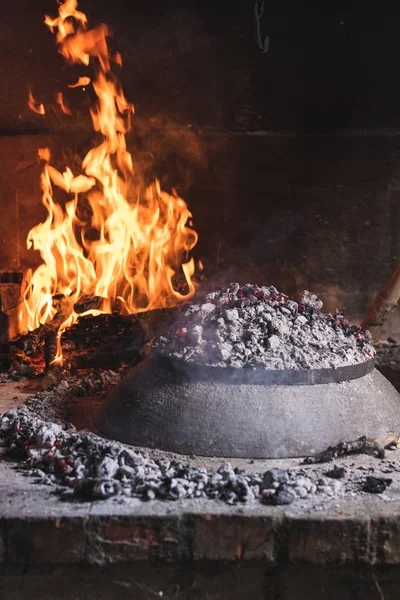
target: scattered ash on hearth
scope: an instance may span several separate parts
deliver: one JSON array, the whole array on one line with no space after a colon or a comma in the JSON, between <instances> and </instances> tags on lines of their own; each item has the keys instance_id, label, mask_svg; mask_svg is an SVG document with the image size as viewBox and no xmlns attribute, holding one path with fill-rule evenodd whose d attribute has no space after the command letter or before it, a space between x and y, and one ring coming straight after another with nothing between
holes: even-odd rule
<instances>
[{"instance_id":1,"label":"scattered ash on hearth","mask_svg":"<svg viewBox=\"0 0 400 600\"><path fill-rule=\"evenodd\" d=\"M68 405L71 399L81 399L88 396L92 396L96 395L99 399L105 396L120 380L126 369L122 368L118 371L108 370L95 370L74 376L71 375L57 386L44 391L40 391L33 395L28 396L26 403L27 408L33 411L37 416L45 421L52 421L64 424L68 413Z\"/></svg>"},{"instance_id":2,"label":"scattered ash on hearth","mask_svg":"<svg viewBox=\"0 0 400 600\"><path fill-rule=\"evenodd\" d=\"M313 294L305 290L298 304L274 288L247 284L243 286L233 282L229 286L206 295L203 302L186 307L175 326L155 341L154 347L157 352L181 360L219 367L260 367L268 369L303 369L334 368L366 361L374 355L374 350L370 343L371 338L368 332L363 332L358 325L350 325L341 313L325 314L321 312L323 303Z\"/></svg>"},{"instance_id":3,"label":"scattered ash on hearth","mask_svg":"<svg viewBox=\"0 0 400 600\"><path fill-rule=\"evenodd\" d=\"M374 493L386 500L385 491L391 484L388 474L400 472L400 464L385 458L385 447L396 448L398 440L396 435L383 440L370 441L367 448L364 438L343 444L327 453L328 457L339 456L340 467L323 464L308 464L304 461L292 459L290 464L297 463L296 468L271 468L262 473L249 469L239 469L226 462L213 469L200 466L202 461L193 457L192 464L186 464L166 453L139 450L118 442L106 439L87 431L77 432L72 424L65 424L60 418L57 423L42 417L51 414L63 416L57 397L66 397L68 390L65 383L47 392L40 392L29 399L27 404L10 410L1 417L1 437L6 455L18 461L17 466L37 483L53 486L57 494L64 499L98 500L114 497L121 499L138 498L145 500L215 499L232 505L250 502L260 502L273 505L295 505L301 511L325 505L341 497L361 494ZM352 453L367 451L369 446L377 450L374 454L380 458L368 457L369 467L357 467L347 461ZM85 395L85 390L80 388L79 393Z\"/></svg>"}]
</instances>

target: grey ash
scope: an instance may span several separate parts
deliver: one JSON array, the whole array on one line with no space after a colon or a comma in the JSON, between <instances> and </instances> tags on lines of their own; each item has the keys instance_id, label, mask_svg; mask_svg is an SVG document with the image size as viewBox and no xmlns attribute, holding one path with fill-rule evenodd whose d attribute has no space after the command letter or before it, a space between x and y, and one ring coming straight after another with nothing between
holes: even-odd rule
<instances>
[{"instance_id":1,"label":"grey ash","mask_svg":"<svg viewBox=\"0 0 400 600\"><path fill-rule=\"evenodd\" d=\"M335 368L366 361L374 355L374 349L370 344L371 336L356 325L350 325L339 310L332 314L321 313L323 302L309 291L304 291L298 304L273 287L233 283L226 287L206 295L201 302L187 306L181 314L178 322L164 335L154 341L155 352L177 359L216 367L256 367L268 369L298 369Z\"/></svg>"}]
</instances>

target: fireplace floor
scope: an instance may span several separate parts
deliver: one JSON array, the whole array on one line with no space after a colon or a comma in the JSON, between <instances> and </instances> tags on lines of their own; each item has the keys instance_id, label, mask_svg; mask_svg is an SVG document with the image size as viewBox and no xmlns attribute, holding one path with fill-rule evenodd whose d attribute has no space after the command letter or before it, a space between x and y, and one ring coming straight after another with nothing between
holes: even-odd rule
<instances>
[{"instance_id":1,"label":"fireplace floor","mask_svg":"<svg viewBox=\"0 0 400 600\"><path fill-rule=\"evenodd\" d=\"M220 501L200 499L170 501L156 500L150 502L118 496L104 500L62 502L54 492L54 487L37 483L18 468L16 463L0 454L0 512L3 541L1 557L5 564L49 564L71 563L104 564L134 560L243 560L264 559L271 564L302 561L314 564L359 561L371 564L391 564L400 562L400 451L391 451L384 460L362 455L338 459L333 464L347 469L349 477L367 474L390 477L394 482L380 495L354 492L317 501L296 501L290 506L265 506L258 501L230 506ZM300 459L255 460L232 459L232 464L249 472L263 472L274 467L289 469L300 468ZM214 469L221 463L221 459L193 457L188 460L194 466L199 465ZM330 464L301 466L315 473L333 468ZM154 451L152 456L178 456Z\"/></svg>"},{"instance_id":2,"label":"fireplace floor","mask_svg":"<svg viewBox=\"0 0 400 600\"><path fill-rule=\"evenodd\" d=\"M346 495L318 505L264 506L258 502L234 506L210 500L160 501L145 502L135 499L116 498L92 502L61 502L50 486L34 483L7 460L0 460L0 598L15 600L38 598L46 600L62 599L103 600L115 598L145 600L158 597L181 600L240 600L250 594L256 600L272 597L287 600L302 598L355 599L396 598L398 594L400 553L400 450L388 454L393 482L384 497L367 494ZM388 461L357 455L349 460L336 460L338 466L352 466L351 472L379 473L388 467ZM232 461L234 465L251 470L266 470L272 467L295 468L300 461L290 459L267 461ZM216 468L219 461L211 459L195 459L190 462ZM384 596L378 596L379 589L384 590Z\"/></svg>"},{"instance_id":3,"label":"fireplace floor","mask_svg":"<svg viewBox=\"0 0 400 600\"><path fill-rule=\"evenodd\" d=\"M266 559L273 565L284 558L289 562L301 560L315 564L360 560L371 564L400 562L400 450L387 450L384 460L364 455L353 455L320 465L301 465L301 459L281 459L261 460L231 459L232 466L253 473L262 473L274 467L303 471L315 480L334 466L346 468L346 491L297 500L289 506L266 506L257 501L230 506L220 501L200 499L170 501L156 500L149 502L123 496L88 502L62 502L54 492L54 486L40 484L20 470L17 463L6 457L3 448L0 463L0 516L2 520L3 547L2 558L5 564L80 563L96 564L141 559L179 560L198 559L211 560ZM70 401L68 415L79 428L92 429L101 400L96 394ZM34 380L2 384L1 412L21 403L25 397L35 391L37 384ZM155 450L139 449L156 458L178 459L184 464L216 470L223 461L219 458L187 457ZM390 478L394 480L384 493L378 495L361 491L361 484L367 475Z\"/></svg>"}]
</instances>

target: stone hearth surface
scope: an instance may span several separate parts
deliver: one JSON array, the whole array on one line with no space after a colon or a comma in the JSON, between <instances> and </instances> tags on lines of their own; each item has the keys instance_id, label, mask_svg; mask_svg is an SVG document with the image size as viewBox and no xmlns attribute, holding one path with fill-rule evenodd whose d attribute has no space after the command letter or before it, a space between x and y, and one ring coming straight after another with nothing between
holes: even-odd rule
<instances>
[{"instance_id":1,"label":"stone hearth surface","mask_svg":"<svg viewBox=\"0 0 400 600\"><path fill-rule=\"evenodd\" d=\"M264 506L259 500L231 505L215 500L200 499L169 501L145 501L118 495L105 500L87 501L62 501L56 491L56 486L38 483L0 448L0 598L101 598L124 598L237 599L251 593L254 599L270 597L285 600L295 597L322 597L354 599L394 598L398 592L398 567L400 560L400 450L387 450L384 460L364 455L352 455L335 460L333 464L302 465L302 459L258 460L231 459L232 466L250 473L262 473L275 467L296 471L303 470L314 481L335 465L347 471L341 489L331 495L318 493L287 506ZM95 430L93 424L102 401L102 392L69 400L65 415L81 429ZM28 396L40 390L40 378L12 381L6 377L7 382L0 385L0 414L23 403ZM398 348L389 343L378 354L379 366L398 388ZM223 460L218 458L189 457L139 449L155 458L176 459L183 463L216 471ZM368 475L393 479L391 485L381 494L367 493L361 489Z\"/></svg>"},{"instance_id":2,"label":"stone hearth surface","mask_svg":"<svg viewBox=\"0 0 400 600\"><path fill-rule=\"evenodd\" d=\"M54 598L57 589L57 598L111 598L116 593L123 598L151 598L159 596L179 598L225 598L233 578L241 582L231 588L230 598L240 598L250 590L255 598L265 598L265 589L279 591L277 598L293 598L294 589L287 583L282 586L282 572L291 573L306 594L307 584L305 574L309 569L322 591L329 582L337 587L340 580L345 594L350 581L353 589L361 590L365 598L377 598L378 589L397 590L399 585L390 568L400 564L400 453L393 450L385 461L363 456L339 460L335 464L376 474L386 471L389 463L393 483L383 496L368 494L340 497L306 508L295 503L288 507L263 505L258 502L233 506L210 500L162 501L143 502L137 499L116 498L92 502L62 502L54 493L53 487L35 483L11 462L2 460L0 464L0 487L1 535L0 598ZM263 472L272 467L297 468L301 462L297 459L254 462L234 460L232 465ZM201 464L214 468L222 461L215 459L202 459ZM200 587L195 596L192 587L196 581ZM358 595L342 595L350 600ZM77 589L85 591L76 596Z\"/></svg>"}]
</instances>

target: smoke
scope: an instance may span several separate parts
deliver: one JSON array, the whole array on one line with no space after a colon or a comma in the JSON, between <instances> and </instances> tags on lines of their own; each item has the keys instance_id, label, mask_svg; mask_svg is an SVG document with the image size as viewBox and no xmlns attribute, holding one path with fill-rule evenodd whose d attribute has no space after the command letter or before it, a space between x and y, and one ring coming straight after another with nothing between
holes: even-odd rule
<instances>
[{"instance_id":1,"label":"smoke","mask_svg":"<svg viewBox=\"0 0 400 600\"><path fill-rule=\"evenodd\" d=\"M151 119L145 119L135 115L133 122L133 131L127 138L129 149L132 153L137 176L147 182L156 178L160 181L162 188L169 192L174 189L181 195L187 193L191 185L196 181L207 166L207 156L204 144L197 133L192 128L180 126L165 115L158 115Z\"/></svg>"}]
</instances>

